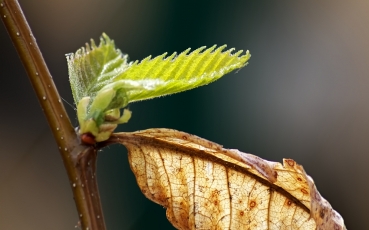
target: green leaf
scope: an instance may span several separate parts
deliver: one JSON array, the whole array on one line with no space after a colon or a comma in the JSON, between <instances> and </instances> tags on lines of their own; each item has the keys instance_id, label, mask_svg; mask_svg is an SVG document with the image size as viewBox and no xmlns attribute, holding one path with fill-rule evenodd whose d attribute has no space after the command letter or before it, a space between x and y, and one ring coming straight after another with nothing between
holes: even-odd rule
<instances>
[{"instance_id":1,"label":"green leaf","mask_svg":"<svg viewBox=\"0 0 369 230\"><path fill-rule=\"evenodd\" d=\"M246 65L250 55L248 51L242 56L239 55L244 51L241 50L234 54L232 54L233 49L222 52L225 49L226 45L216 48L215 45L210 48L205 50L206 47L199 48L190 53L190 49L186 50L177 56L175 53L165 59L166 53L151 59L150 55L139 63L137 61L132 64L123 72L114 79L114 82L123 82L136 81L142 88L134 88L127 91L129 102L137 101L156 97L180 92L208 84L216 80L235 69L241 68Z\"/></svg>"},{"instance_id":2,"label":"green leaf","mask_svg":"<svg viewBox=\"0 0 369 230\"><path fill-rule=\"evenodd\" d=\"M128 57L115 47L114 42L107 35L103 34L97 47L92 39L91 46L87 44L74 54L68 54L67 58L70 82L77 111L81 134L89 133L95 136L96 141L105 141L119 124L128 122L132 114L128 109L121 114L120 109L126 107L128 103L180 92L211 83L233 70L238 69L246 65L250 55L248 51L243 55L241 50L233 54L234 49L224 51L226 44L217 48L215 45L208 49L202 47L191 52L189 48L178 55L174 53L167 58L167 52L154 58L148 57L140 62L136 61L128 63Z\"/></svg>"},{"instance_id":3,"label":"green leaf","mask_svg":"<svg viewBox=\"0 0 369 230\"><path fill-rule=\"evenodd\" d=\"M128 66L127 62L128 56L123 54L119 49L115 49L114 41L109 38L104 32L101 38L99 46L96 45L93 39L91 39L91 47L87 42L85 47L80 48L75 54L71 53L66 55L67 59L69 74L69 78L75 103L77 105L80 100L84 97L95 97L98 91L105 86L112 82L115 77L125 71Z\"/></svg>"}]
</instances>

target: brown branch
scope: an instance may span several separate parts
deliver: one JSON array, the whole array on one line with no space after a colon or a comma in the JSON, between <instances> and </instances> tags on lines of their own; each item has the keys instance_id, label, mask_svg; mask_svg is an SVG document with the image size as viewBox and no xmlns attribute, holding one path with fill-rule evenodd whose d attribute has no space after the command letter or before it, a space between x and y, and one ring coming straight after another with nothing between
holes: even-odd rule
<instances>
[{"instance_id":1,"label":"brown branch","mask_svg":"<svg viewBox=\"0 0 369 230\"><path fill-rule=\"evenodd\" d=\"M97 182L95 174L96 170L96 148L82 145L68 117L52 78L25 17L17 0L0 0L0 16L11 38L25 68L52 131L65 165L73 192L82 227L83 229L96 230L106 230L97 187Z\"/></svg>"}]
</instances>

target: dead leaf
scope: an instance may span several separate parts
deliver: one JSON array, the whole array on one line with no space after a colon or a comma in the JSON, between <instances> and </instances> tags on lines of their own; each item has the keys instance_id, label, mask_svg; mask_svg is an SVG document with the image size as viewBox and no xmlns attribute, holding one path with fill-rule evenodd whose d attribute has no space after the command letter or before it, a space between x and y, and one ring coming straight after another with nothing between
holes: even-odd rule
<instances>
[{"instance_id":1,"label":"dead leaf","mask_svg":"<svg viewBox=\"0 0 369 230\"><path fill-rule=\"evenodd\" d=\"M114 134L109 141L123 144L128 148L130 166L135 175L140 188L147 198L167 208L167 218L178 229L274 229L332 229L337 230L346 229L343 219L319 193L316 188L314 182L305 172L302 166L290 159L284 159L283 164L267 161L256 156L235 150L228 150L217 144L190 134L168 129L151 129L130 133L122 133Z\"/></svg>"}]
</instances>

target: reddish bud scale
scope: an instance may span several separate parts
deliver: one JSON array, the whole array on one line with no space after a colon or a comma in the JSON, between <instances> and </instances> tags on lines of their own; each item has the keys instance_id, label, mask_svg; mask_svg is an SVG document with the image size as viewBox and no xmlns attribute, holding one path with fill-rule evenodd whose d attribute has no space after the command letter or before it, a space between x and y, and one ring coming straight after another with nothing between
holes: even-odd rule
<instances>
[{"instance_id":1,"label":"reddish bud scale","mask_svg":"<svg viewBox=\"0 0 369 230\"><path fill-rule=\"evenodd\" d=\"M90 133L85 133L80 136L81 140L82 143L88 145L92 145L96 144L95 137Z\"/></svg>"}]
</instances>

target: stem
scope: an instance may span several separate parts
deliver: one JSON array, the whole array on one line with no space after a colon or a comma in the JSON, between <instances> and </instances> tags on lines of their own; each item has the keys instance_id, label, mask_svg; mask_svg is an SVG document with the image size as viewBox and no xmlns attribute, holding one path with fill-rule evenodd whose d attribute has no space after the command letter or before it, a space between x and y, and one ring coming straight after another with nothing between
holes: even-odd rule
<instances>
[{"instance_id":1,"label":"stem","mask_svg":"<svg viewBox=\"0 0 369 230\"><path fill-rule=\"evenodd\" d=\"M78 209L80 214L80 218L82 222L82 229L91 230L106 230L102 211L101 206L99 193L98 188L96 181L96 167L97 151L95 147L91 146L86 148L73 160L76 164L77 173L75 179L75 181L72 185L74 192L75 198L78 197L83 199L75 199L78 208L79 207L83 209Z\"/></svg>"},{"instance_id":2,"label":"stem","mask_svg":"<svg viewBox=\"0 0 369 230\"><path fill-rule=\"evenodd\" d=\"M63 105L50 73L44 60L26 19L17 0L0 0L0 16L11 38L25 68L51 129L60 151L69 179L73 192L75 201L80 218L82 229L91 230L106 230L97 186L97 182L95 174L96 170L96 147L82 145L71 123Z\"/></svg>"}]
</instances>

